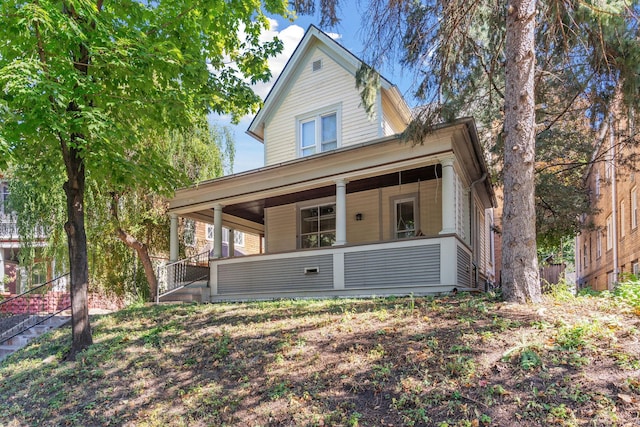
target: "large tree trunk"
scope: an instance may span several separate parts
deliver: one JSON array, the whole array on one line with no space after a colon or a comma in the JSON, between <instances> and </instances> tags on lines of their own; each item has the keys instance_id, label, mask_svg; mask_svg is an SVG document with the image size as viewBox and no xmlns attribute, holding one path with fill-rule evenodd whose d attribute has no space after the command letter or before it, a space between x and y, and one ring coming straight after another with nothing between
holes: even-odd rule
<instances>
[{"instance_id":1,"label":"large tree trunk","mask_svg":"<svg viewBox=\"0 0 640 427\"><path fill-rule=\"evenodd\" d=\"M68 220L65 225L68 241L70 267L72 326L72 346L66 360L75 360L77 353L85 349L92 344L92 335L89 321L88 304L88 274L87 247L84 217L84 210L85 172L84 163L79 152L74 148L68 148L63 145L64 160L67 167L67 181L64 185L67 201Z\"/></svg>"},{"instance_id":2,"label":"large tree trunk","mask_svg":"<svg viewBox=\"0 0 640 427\"><path fill-rule=\"evenodd\" d=\"M507 7L506 52L506 81L505 96L504 193L502 248L502 279L504 295L507 301L523 303L528 302L541 302L541 292L537 259L534 192L535 128L534 81L535 61L535 30L536 0L512 0Z\"/></svg>"}]
</instances>

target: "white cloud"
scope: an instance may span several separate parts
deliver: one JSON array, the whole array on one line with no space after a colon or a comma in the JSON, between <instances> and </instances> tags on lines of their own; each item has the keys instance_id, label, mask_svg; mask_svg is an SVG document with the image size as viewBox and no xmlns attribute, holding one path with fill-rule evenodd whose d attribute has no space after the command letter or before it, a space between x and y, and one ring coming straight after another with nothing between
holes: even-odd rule
<instances>
[{"instance_id":1,"label":"white cloud","mask_svg":"<svg viewBox=\"0 0 640 427\"><path fill-rule=\"evenodd\" d=\"M291 25L278 32L278 23L274 20L270 20L271 25L271 29L263 34L261 38L263 41L272 40L276 36L283 42L283 49L280 54L268 60L268 62L272 75L270 82L256 84L253 88L256 93L263 99L267 96L273 85L283 70L286 64L304 35L305 30L301 27L297 25Z\"/></svg>"}]
</instances>

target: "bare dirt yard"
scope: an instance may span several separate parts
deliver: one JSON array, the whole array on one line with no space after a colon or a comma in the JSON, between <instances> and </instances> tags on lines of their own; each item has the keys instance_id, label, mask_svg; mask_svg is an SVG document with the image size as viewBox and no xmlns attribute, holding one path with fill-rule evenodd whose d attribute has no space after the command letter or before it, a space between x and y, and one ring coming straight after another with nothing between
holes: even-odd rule
<instances>
[{"instance_id":1,"label":"bare dirt yard","mask_svg":"<svg viewBox=\"0 0 640 427\"><path fill-rule=\"evenodd\" d=\"M463 294L441 297L378 298L355 300L304 300L227 304L141 306L91 318L95 344L72 362L62 362L70 343L70 329L54 331L0 364L0 426L458 426L640 426L640 311L612 297L557 295L536 306L506 304L492 294L477 295Z\"/></svg>"}]
</instances>

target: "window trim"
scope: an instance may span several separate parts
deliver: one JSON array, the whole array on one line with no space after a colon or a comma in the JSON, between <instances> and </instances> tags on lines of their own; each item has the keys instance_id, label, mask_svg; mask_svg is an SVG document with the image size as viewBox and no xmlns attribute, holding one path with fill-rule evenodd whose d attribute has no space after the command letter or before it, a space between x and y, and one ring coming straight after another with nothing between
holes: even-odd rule
<instances>
[{"instance_id":1,"label":"window trim","mask_svg":"<svg viewBox=\"0 0 640 427\"><path fill-rule=\"evenodd\" d=\"M244 232L238 230L234 230L234 246L244 247L245 241ZM214 224L207 223L205 233L206 239L209 243L215 241L215 228ZM229 244L229 229L226 227L222 227L222 243Z\"/></svg>"},{"instance_id":2,"label":"window trim","mask_svg":"<svg viewBox=\"0 0 640 427\"><path fill-rule=\"evenodd\" d=\"M624 199L620 201L620 231L621 239L623 239L626 235L626 203Z\"/></svg>"},{"instance_id":3,"label":"window trim","mask_svg":"<svg viewBox=\"0 0 640 427\"><path fill-rule=\"evenodd\" d=\"M630 193L631 201L631 229L633 230L637 229L638 225L638 210L637 191L637 187L635 186L631 189Z\"/></svg>"},{"instance_id":4,"label":"window trim","mask_svg":"<svg viewBox=\"0 0 640 427\"><path fill-rule=\"evenodd\" d=\"M195 247L197 239L196 238L196 221L192 219L186 218L183 225L183 240L186 247Z\"/></svg>"},{"instance_id":5,"label":"window trim","mask_svg":"<svg viewBox=\"0 0 640 427\"><path fill-rule=\"evenodd\" d=\"M300 115L295 117L296 123L296 152L298 158L306 157L334 150L342 147L341 132L342 103L338 103ZM323 151L321 137L322 133L321 118L334 114L336 117L336 148L334 149ZM315 138L313 147L315 148L314 153L305 155L302 145L302 124L314 121L315 125ZM312 146L308 146L307 149Z\"/></svg>"},{"instance_id":6,"label":"window trim","mask_svg":"<svg viewBox=\"0 0 640 427\"><path fill-rule=\"evenodd\" d=\"M606 225L607 247L607 251L611 250L613 247L613 238L614 240L613 233L613 218L611 214L609 214L606 219Z\"/></svg>"},{"instance_id":7,"label":"window trim","mask_svg":"<svg viewBox=\"0 0 640 427\"><path fill-rule=\"evenodd\" d=\"M326 198L318 199L304 202L297 204L296 209L297 235L297 249L314 249L329 246L317 246L309 248L304 248L302 245L302 239L303 235L302 230L302 219L301 214L303 210L310 209L315 207L320 208L326 206L333 205L335 211L336 202L335 197L328 197ZM315 233L319 236L321 232L318 226L318 231ZM333 229L334 235L334 243L335 239L336 228ZM304 235L308 235L313 233L304 233ZM330 231L329 229L324 231Z\"/></svg>"},{"instance_id":8,"label":"window trim","mask_svg":"<svg viewBox=\"0 0 640 427\"><path fill-rule=\"evenodd\" d=\"M399 195L391 197L390 202L391 216L390 214L391 225L390 229L392 234L391 235L391 240L398 240L415 237L421 232L420 217L419 194L417 193L411 193ZM413 202L414 219L414 235L412 236L399 237L397 227L397 207L398 203L404 202L411 201Z\"/></svg>"}]
</instances>

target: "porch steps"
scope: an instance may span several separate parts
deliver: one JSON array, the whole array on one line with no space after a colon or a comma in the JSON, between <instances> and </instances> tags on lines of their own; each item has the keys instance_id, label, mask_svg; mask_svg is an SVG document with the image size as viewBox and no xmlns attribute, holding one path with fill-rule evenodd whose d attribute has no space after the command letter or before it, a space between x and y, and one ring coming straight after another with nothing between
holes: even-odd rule
<instances>
[{"instance_id":1,"label":"porch steps","mask_svg":"<svg viewBox=\"0 0 640 427\"><path fill-rule=\"evenodd\" d=\"M207 281L197 281L168 294L160 297L160 303L194 302L209 302L209 296L210 290Z\"/></svg>"},{"instance_id":2,"label":"porch steps","mask_svg":"<svg viewBox=\"0 0 640 427\"><path fill-rule=\"evenodd\" d=\"M18 350L19 350L28 345L31 340L51 330L56 329L64 325L70 321L71 317L67 315L58 315L50 318L41 323L30 328L20 334L9 339L0 345L0 361L4 360L8 356Z\"/></svg>"}]
</instances>

